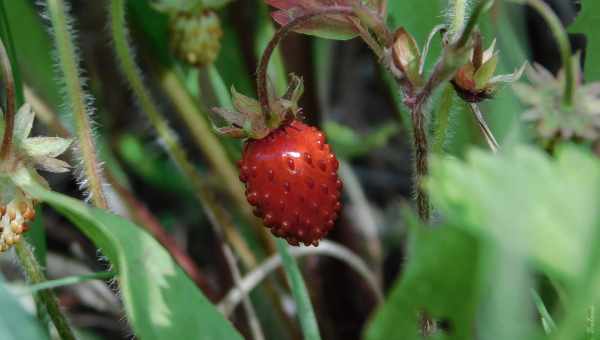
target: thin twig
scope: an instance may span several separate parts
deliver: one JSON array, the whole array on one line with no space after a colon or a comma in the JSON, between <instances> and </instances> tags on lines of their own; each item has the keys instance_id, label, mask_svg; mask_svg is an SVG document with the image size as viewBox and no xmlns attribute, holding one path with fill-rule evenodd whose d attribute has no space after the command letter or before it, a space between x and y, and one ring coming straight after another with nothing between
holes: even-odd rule
<instances>
[{"instance_id":1,"label":"thin twig","mask_svg":"<svg viewBox=\"0 0 600 340\"><path fill-rule=\"evenodd\" d=\"M476 103L470 103L470 107L472 111L480 129L485 139L492 152L497 153L498 149L499 149L499 145L491 130L488 126L478 104Z\"/></svg>"},{"instance_id":2,"label":"thin twig","mask_svg":"<svg viewBox=\"0 0 600 340\"><path fill-rule=\"evenodd\" d=\"M367 283L376 297L378 303L383 302L383 294L381 290L379 282L363 260L345 247L330 241L321 240L319 247L298 247L290 249L293 257L300 257L310 255L321 255L333 257L345 263L357 272ZM282 257L278 254L272 256L251 272L246 275L242 280L239 287L233 288L219 304L219 308L226 315L231 314L240 301L243 295L250 292L271 273L282 265Z\"/></svg>"},{"instance_id":3,"label":"thin twig","mask_svg":"<svg viewBox=\"0 0 600 340\"><path fill-rule=\"evenodd\" d=\"M4 134L1 147L0 148L0 161L6 160L10 154L14 130L15 113L16 109L15 96L15 86L11 63L5 46L3 41L0 38L0 65L2 73L2 78L5 85L6 103L6 107L4 111L4 122L5 120Z\"/></svg>"},{"instance_id":4,"label":"thin twig","mask_svg":"<svg viewBox=\"0 0 600 340\"><path fill-rule=\"evenodd\" d=\"M52 290L44 290L37 293L36 296L41 300L47 311L58 333L62 340L76 340L75 336L67 320L61 311L56 297ZM47 281L43 272L32 251L26 241L22 240L15 245L16 253L27 276L29 283L34 284L38 284Z\"/></svg>"}]
</instances>

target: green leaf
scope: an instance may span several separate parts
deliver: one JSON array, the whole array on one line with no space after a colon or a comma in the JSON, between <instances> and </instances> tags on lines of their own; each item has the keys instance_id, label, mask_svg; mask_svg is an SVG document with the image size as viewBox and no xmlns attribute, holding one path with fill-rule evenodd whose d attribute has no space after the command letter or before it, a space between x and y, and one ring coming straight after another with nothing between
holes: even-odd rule
<instances>
[{"instance_id":1,"label":"green leaf","mask_svg":"<svg viewBox=\"0 0 600 340\"><path fill-rule=\"evenodd\" d=\"M297 312L305 339L308 340L321 340L318 326L309 295L307 290L299 268L295 260L289 252L286 241L278 238L276 241L277 248L282 260L288 282L290 284L292 292L297 308Z\"/></svg>"},{"instance_id":2,"label":"green leaf","mask_svg":"<svg viewBox=\"0 0 600 340\"><path fill-rule=\"evenodd\" d=\"M347 126L330 121L324 124L324 129L328 137L329 142L340 157L348 159L364 155L375 149L385 146L392 137L397 134L399 129L397 125L393 123L387 123L377 128L372 132L364 136L357 134L354 130Z\"/></svg>"},{"instance_id":3,"label":"green leaf","mask_svg":"<svg viewBox=\"0 0 600 340\"><path fill-rule=\"evenodd\" d=\"M495 54L492 58L485 62L474 74L475 88L479 90L483 89L494 75L498 64L498 54Z\"/></svg>"},{"instance_id":4,"label":"green leaf","mask_svg":"<svg viewBox=\"0 0 600 340\"><path fill-rule=\"evenodd\" d=\"M3 278L0 273L0 316L0 338L3 340L21 340L25 339L30 340L34 340L49 339L41 326L34 316L26 312L16 299L6 289Z\"/></svg>"},{"instance_id":5,"label":"green leaf","mask_svg":"<svg viewBox=\"0 0 600 340\"><path fill-rule=\"evenodd\" d=\"M446 225L436 229L415 228L410 250L409 261L401 277L392 289L385 304L380 307L366 331L365 340L377 340L400 339L406 340L423 338L419 331L419 326L424 312L435 320L446 320L451 330L447 335L446 339L473 339L479 296L480 276L479 272L480 264L479 246L475 239L458 229Z\"/></svg>"},{"instance_id":6,"label":"green leaf","mask_svg":"<svg viewBox=\"0 0 600 340\"><path fill-rule=\"evenodd\" d=\"M12 178L16 183L34 197L47 203L78 226L108 258L117 274L120 289L128 319L138 337L142 339L242 339L242 337L205 297L159 243L142 229L131 222L103 210L92 208L72 198L48 191L33 181L27 173L22 172Z\"/></svg>"},{"instance_id":7,"label":"green leaf","mask_svg":"<svg viewBox=\"0 0 600 340\"><path fill-rule=\"evenodd\" d=\"M590 253L589 244L600 216L598 209L600 202L600 161L590 154L570 146L558 149L555 161L532 147L519 146L500 155L494 155L475 150L468 153L466 162L448 158L435 158L431 165L431 175L427 183L434 205L452 224L459 225L473 234L491 241L502 249L526 258L547 274L567 280L580 277Z\"/></svg>"},{"instance_id":8,"label":"green leaf","mask_svg":"<svg viewBox=\"0 0 600 340\"><path fill-rule=\"evenodd\" d=\"M600 26L600 1L594 0L583 0L581 4L582 10L573 25L569 26L569 32L574 33L585 33L587 38L587 43L585 69L585 76L587 81L596 81L600 80L600 35L597 28Z\"/></svg>"},{"instance_id":9,"label":"green leaf","mask_svg":"<svg viewBox=\"0 0 600 340\"><path fill-rule=\"evenodd\" d=\"M57 157L66 151L71 144L73 140L59 137L32 137L26 139L23 147L29 156L36 158L39 157L48 157L53 158Z\"/></svg>"}]
</instances>

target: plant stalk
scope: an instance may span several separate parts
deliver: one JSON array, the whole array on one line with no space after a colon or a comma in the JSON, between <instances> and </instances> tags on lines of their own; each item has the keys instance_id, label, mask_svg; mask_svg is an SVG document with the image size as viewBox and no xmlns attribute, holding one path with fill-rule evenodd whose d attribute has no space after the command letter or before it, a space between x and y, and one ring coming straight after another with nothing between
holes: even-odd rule
<instances>
[{"instance_id":1,"label":"plant stalk","mask_svg":"<svg viewBox=\"0 0 600 340\"><path fill-rule=\"evenodd\" d=\"M93 204L97 207L104 209L108 208L103 186L104 181L101 172L101 167L98 161L97 149L94 140L90 119L93 110L89 106L88 94L84 90L83 81L80 75L79 60L74 43L71 24L72 20L67 13L68 9L63 0L48 0L48 10L53 30L54 40L57 52L60 70L64 78L66 89L66 99L74 119L79 151L83 167L83 181L86 185Z\"/></svg>"},{"instance_id":2,"label":"plant stalk","mask_svg":"<svg viewBox=\"0 0 600 340\"><path fill-rule=\"evenodd\" d=\"M267 124L271 121L271 117L272 113L270 108L267 79L267 72L270 59L279 43L292 31L308 23L312 20L321 16L335 14L345 15L347 16L356 17L354 10L350 7L332 6L325 9L309 13L300 17L296 18L278 30L267 45L260 60L257 71L257 92L262 112L266 120Z\"/></svg>"},{"instance_id":3,"label":"plant stalk","mask_svg":"<svg viewBox=\"0 0 600 340\"><path fill-rule=\"evenodd\" d=\"M2 78L5 84L6 98L6 107L4 111L4 119L5 123L4 132L0 149L0 161L5 161L10 154L14 132L14 127L16 106L15 99L15 86L11 63L5 46L3 41L0 38L0 66L2 73Z\"/></svg>"},{"instance_id":4,"label":"plant stalk","mask_svg":"<svg viewBox=\"0 0 600 340\"><path fill-rule=\"evenodd\" d=\"M76 338L67 320L61 311L56 297L52 290L44 290L35 294L37 298L41 301L46 308L49 316L62 340L74 340ZM46 281L45 276L30 247L24 240L20 240L15 246L16 253L21 265L25 272L29 283L34 284L39 284Z\"/></svg>"},{"instance_id":5,"label":"plant stalk","mask_svg":"<svg viewBox=\"0 0 600 340\"><path fill-rule=\"evenodd\" d=\"M462 31L466 21L467 4L468 0L452 0L452 8L450 24L449 33L451 37L458 36Z\"/></svg>"}]
</instances>

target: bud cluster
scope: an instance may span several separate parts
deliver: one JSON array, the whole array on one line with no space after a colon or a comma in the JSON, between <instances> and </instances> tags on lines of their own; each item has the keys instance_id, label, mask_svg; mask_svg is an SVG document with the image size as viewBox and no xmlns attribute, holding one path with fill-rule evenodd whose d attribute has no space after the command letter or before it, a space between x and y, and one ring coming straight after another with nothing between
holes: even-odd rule
<instances>
[{"instance_id":1,"label":"bud cluster","mask_svg":"<svg viewBox=\"0 0 600 340\"><path fill-rule=\"evenodd\" d=\"M19 197L15 198L5 205L0 205L0 252L4 252L19 241L21 239L21 235L27 231L28 229L27 223L32 221L35 217L35 211L33 207L33 201L25 196L24 194L20 194Z\"/></svg>"},{"instance_id":2,"label":"bud cluster","mask_svg":"<svg viewBox=\"0 0 600 340\"><path fill-rule=\"evenodd\" d=\"M221 47L220 40L223 34L219 18L215 12L211 10L203 10L201 11L181 11L176 13L171 17L170 24L171 43L172 49L177 57L193 66L200 67L206 66L212 64L217 58Z\"/></svg>"}]
</instances>

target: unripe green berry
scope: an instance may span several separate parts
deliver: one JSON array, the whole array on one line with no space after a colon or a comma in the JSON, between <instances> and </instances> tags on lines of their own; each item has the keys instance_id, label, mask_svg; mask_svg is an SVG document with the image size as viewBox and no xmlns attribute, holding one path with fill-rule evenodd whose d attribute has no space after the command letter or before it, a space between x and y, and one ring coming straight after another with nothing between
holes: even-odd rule
<instances>
[{"instance_id":1,"label":"unripe green berry","mask_svg":"<svg viewBox=\"0 0 600 340\"><path fill-rule=\"evenodd\" d=\"M220 40L223 34L219 18L215 12L209 10L196 13L184 11L178 12L172 16L170 24L171 46L176 56L188 63L197 67L202 67L212 64L216 59L220 50Z\"/></svg>"}]
</instances>

